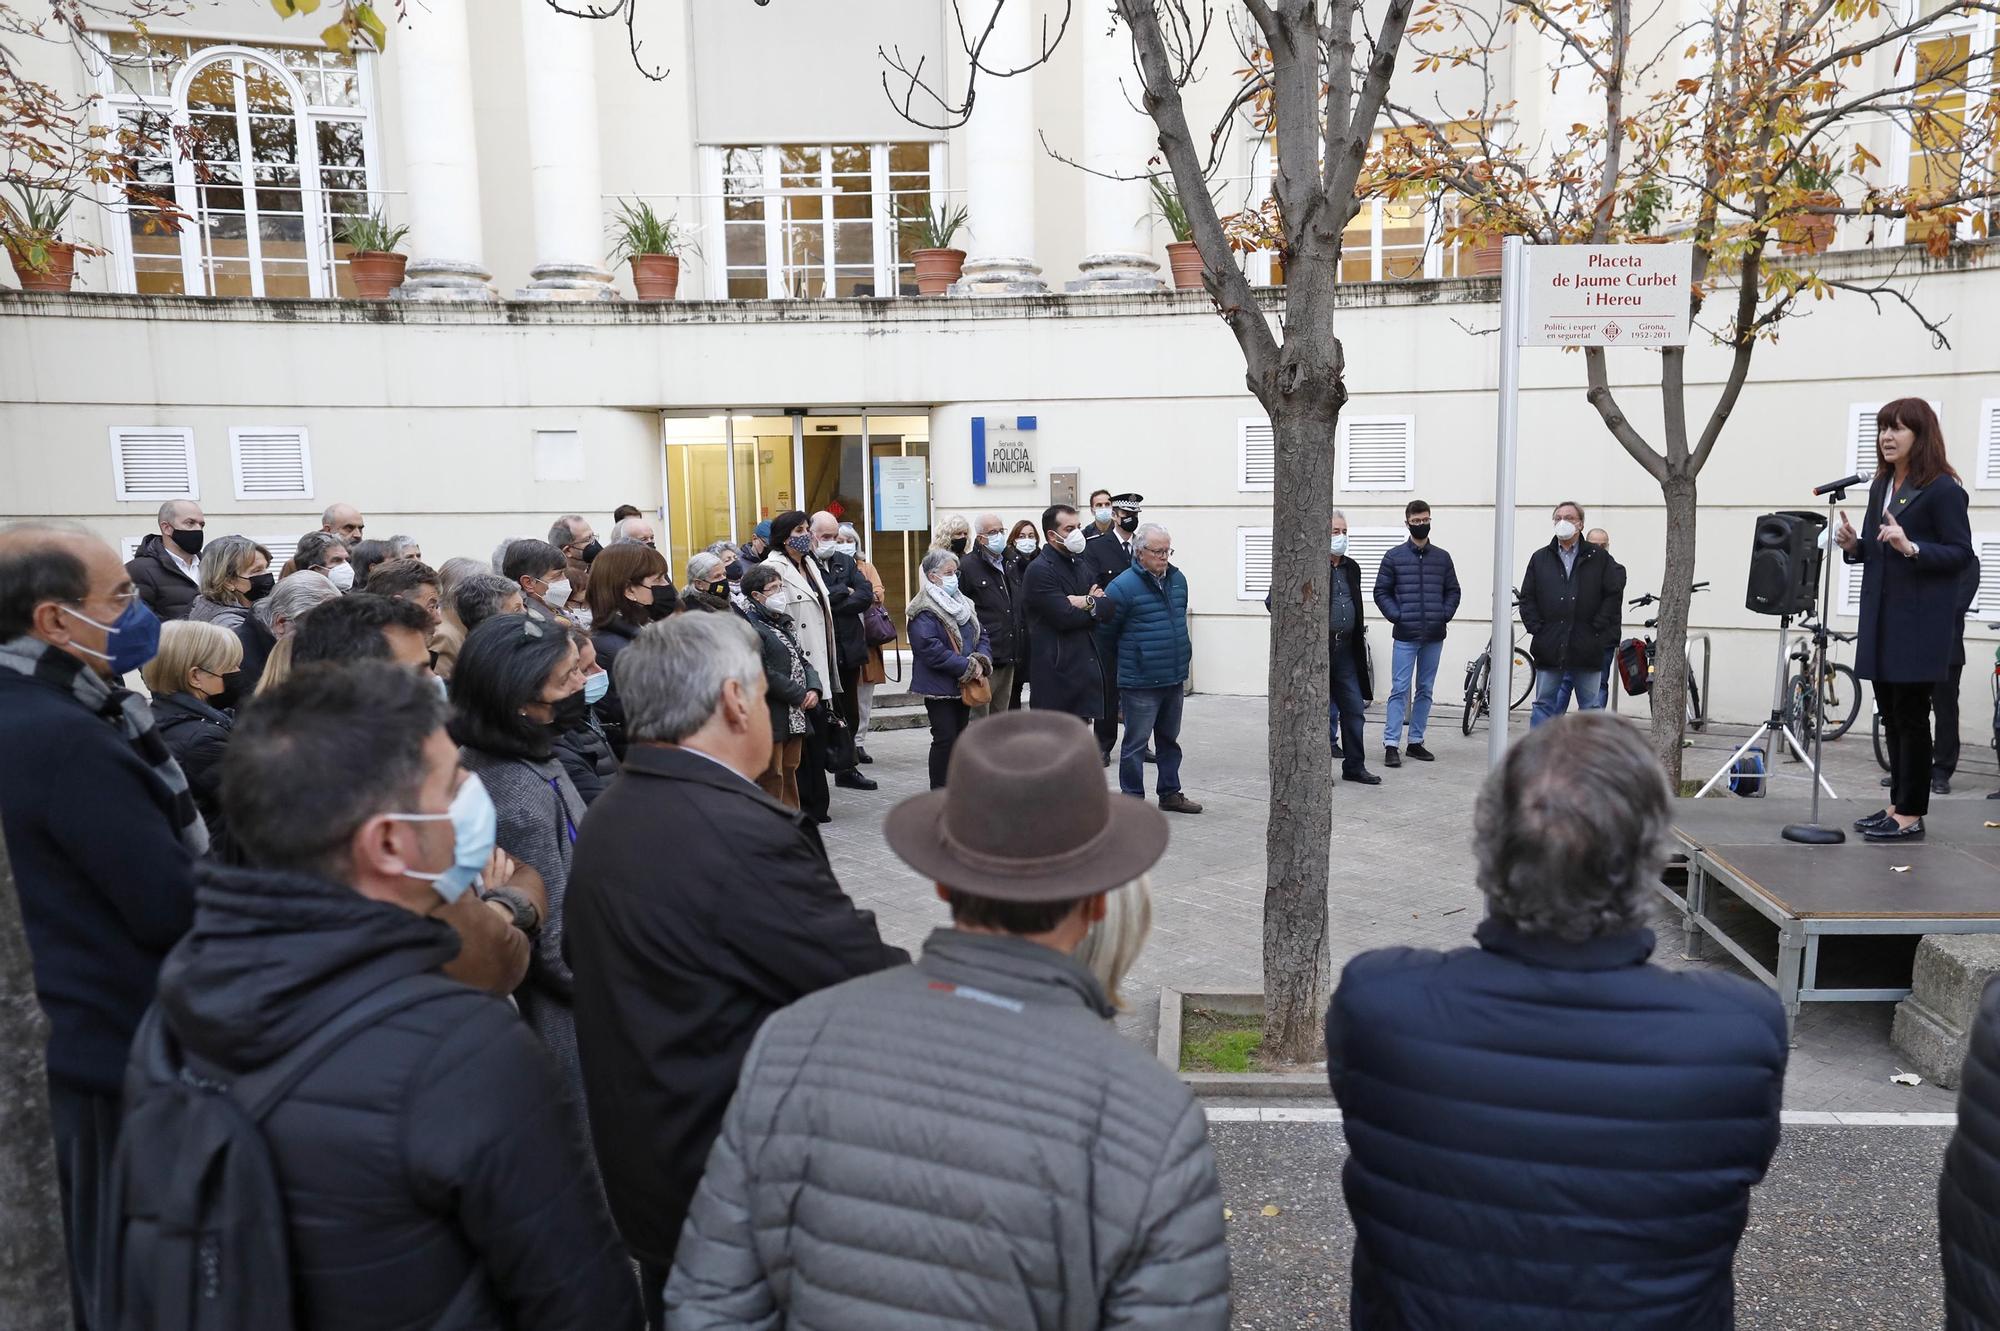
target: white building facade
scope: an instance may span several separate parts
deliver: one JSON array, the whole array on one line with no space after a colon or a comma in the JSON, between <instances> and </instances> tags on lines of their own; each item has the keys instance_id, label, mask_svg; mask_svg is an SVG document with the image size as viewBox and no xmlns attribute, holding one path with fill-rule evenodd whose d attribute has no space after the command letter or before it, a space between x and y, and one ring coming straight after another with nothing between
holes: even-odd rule
<instances>
[{"instance_id":1,"label":"white building facade","mask_svg":"<svg viewBox=\"0 0 2000 1331\"><path fill-rule=\"evenodd\" d=\"M417 533L431 557L488 552L500 536L542 533L553 514L634 504L663 514L678 582L687 554L787 507L836 507L864 524L885 577L905 584L936 513L996 511L1010 523L1098 486L1143 492L1194 585L1196 688L1252 694L1264 690L1271 484L1268 436L1233 342L1202 294L1154 290L1168 237L1148 218L1142 174L1156 148L1129 100L1130 54L1088 5L1044 69L984 86L971 124L944 134L912 126L884 95L882 47L959 79L941 0L744 4L664 0L640 7L639 73L622 24L564 18L541 1L429 0L393 31L386 54L336 55L259 0L221 0L141 36L106 29L97 62L47 47L47 82L102 93L105 116L182 125L200 146L141 163L141 186L77 216L77 238L101 246L71 297L0 294L0 517L62 515L134 544L163 498L197 497L215 531L289 544L335 499L361 507L372 535ZM1934 261L1893 234L1848 228L1826 272L1899 276L1951 339L1944 351L1902 310L1851 295L1818 304L1767 348L1703 479L1696 631L1708 639L1713 712L1748 720L1768 709L1778 626L1742 609L1751 529L1759 512L1811 506L1810 487L1872 460L1872 410L1894 396L1938 402L1988 576L1970 625L1964 707L1971 744L1984 729L2000 592L2000 261L1979 241ZM1493 514L1497 293L1482 258L1439 241L1444 200L1433 208L1374 202L1350 230L1341 321L1353 397L1342 420L1337 493L1366 576L1399 533L1405 503L1424 498L1469 594L1438 679L1448 701L1466 660L1483 648ZM1584 402L1580 357L1532 350L1525 365L1517 541L1524 560L1560 499L1580 502L1630 570L1632 594L1658 589L1663 520L1657 492ZM606 260L605 219L637 199L694 230L676 303L640 303ZM410 300L354 302L338 224L377 207L409 227ZM971 213L966 295L915 297L908 211L962 203ZM1521 133L1570 112L1547 89L1541 51L1502 53L1495 69L1526 92ZM1657 357L1613 350L1613 382L1642 430L1658 428ZM1258 198L1270 158L1245 124L1220 187ZM1233 54L1221 37L1189 112L1200 126L1229 100ZM1689 357L1694 404L1712 401L1726 364L1706 346ZM1870 149L1893 170L1921 170L1921 151L1879 125ZM163 197L195 219L176 235L147 216ZM1008 41L1031 47L1037 30L1024 6ZM1854 587L1836 574L1836 598L1850 627Z\"/></svg>"}]
</instances>

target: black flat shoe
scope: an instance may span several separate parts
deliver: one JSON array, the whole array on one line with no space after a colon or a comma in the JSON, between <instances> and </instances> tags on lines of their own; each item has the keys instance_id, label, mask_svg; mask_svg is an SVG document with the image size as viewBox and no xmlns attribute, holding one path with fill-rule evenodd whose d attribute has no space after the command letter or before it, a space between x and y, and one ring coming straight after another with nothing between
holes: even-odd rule
<instances>
[{"instance_id":1,"label":"black flat shoe","mask_svg":"<svg viewBox=\"0 0 2000 1331\"><path fill-rule=\"evenodd\" d=\"M841 788L865 791L877 790L879 783L855 770L848 770L836 774L835 785Z\"/></svg>"},{"instance_id":2,"label":"black flat shoe","mask_svg":"<svg viewBox=\"0 0 2000 1331\"><path fill-rule=\"evenodd\" d=\"M873 764L874 760L870 754L864 749L857 747L856 754L858 763L866 765Z\"/></svg>"},{"instance_id":3,"label":"black flat shoe","mask_svg":"<svg viewBox=\"0 0 2000 1331\"><path fill-rule=\"evenodd\" d=\"M1951 793L1950 779L1942 777L1935 777L1931 783L1932 794L1947 795Z\"/></svg>"},{"instance_id":4,"label":"black flat shoe","mask_svg":"<svg viewBox=\"0 0 2000 1331\"><path fill-rule=\"evenodd\" d=\"M1404 750L1405 756L1418 761L1427 762L1434 761L1435 755L1421 744L1411 744Z\"/></svg>"},{"instance_id":5,"label":"black flat shoe","mask_svg":"<svg viewBox=\"0 0 2000 1331\"><path fill-rule=\"evenodd\" d=\"M1354 772L1343 773L1342 777L1343 781L1372 786L1382 784L1382 778L1364 768Z\"/></svg>"},{"instance_id":6,"label":"black flat shoe","mask_svg":"<svg viewBox=\"0 0 2000 1331\"><path fill-rule=\"evenodd\" d=\"M1885 823L1872 826L1863 832L1864 839L1871 842L1886 842L1923 839L1925 830L1923 820L1919 819L1905 827L1899 827L1892 819Z\"/></svg>"},{"instance_id":7,"label":"black flat shoe","mask_svg":"<svg viewBox=\"0 0 2000 1331\"><path fill-rule=\"evenodd\" d=\"M1871 828L1892 820L1888 810L1882 809L1855 821L1853 825L1855 830L1864 833Z\"/></svg>"}]
</instances>

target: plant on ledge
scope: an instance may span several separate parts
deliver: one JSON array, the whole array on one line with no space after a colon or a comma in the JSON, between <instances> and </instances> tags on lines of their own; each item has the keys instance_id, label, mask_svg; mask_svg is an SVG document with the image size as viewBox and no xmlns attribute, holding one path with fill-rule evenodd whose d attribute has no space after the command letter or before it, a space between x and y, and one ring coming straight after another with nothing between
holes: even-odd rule
<instances>
[{"instance_id":1,"label":"plant on ledge","mask_svg":"<svg viewBox=\"0 0 2000 1331\"><path fill-rule=\"evenodd\" d=\"M638 298L643 301L672 300L676 295L679 276L679 251L687 242L686 233L672 215L662 217L645 201L622 200L608 230L613 242L610 258L613 263L629 261Z\"/></svg>"},{"instance_id":2,"label":"plant on ledge","mask_svg":"<svg viewBox=\"0 0 2000 1331\"><path fill-rule=\"evenodd\" d=\"M22 291L68 292L73 284L75 256L80 247L58 237L76 198L64 191L46 187L26 187L16 182L14 190L19 200L18 207L0 200L0 242L8 251Z\"/></svg>"},{"instance_id":3,"label":"plant on ledge","mask_svg":"<svg viewBox=\"0 0 2000 1331\"><path fill-rule=\"evenodd\" d=\"M383 209L378 209L366 216L348 217L336 231L335 240L352 248L348 260L351 275L361 299L385 300L402 282L408 258L397 250L410 227L388 225Z\"/></svg>"},{"instance_id":4,"label":"plant on ledge","mask_svg":"<svg viewBox=\"0 0 2000 1331\"><path fill-rule=\"evenodd\" d=\"M1150 176L1148 180L1153 198L1155 212L1171 233L1173 240L1166 246L1175 287L1179 289L1199 289L1202 285L1202 262L1185 203L1171 184L1160 176Z\"/></svg>"},{"instance_id":5,"label":"plant on ledge","mask_svg":"<svg viewBox=\"0 0 2000 1331\"><path fill-rule=\"evenodd\" d=\"M967 226L968 212L965 207L928 205L920 211L914 208L906 210L901 219L905 227L904 240L915 244L912 252L917 288L921 296L943 295L961 276L966 252L951 245L956 234Z\"/></svg>"}]
</instances>

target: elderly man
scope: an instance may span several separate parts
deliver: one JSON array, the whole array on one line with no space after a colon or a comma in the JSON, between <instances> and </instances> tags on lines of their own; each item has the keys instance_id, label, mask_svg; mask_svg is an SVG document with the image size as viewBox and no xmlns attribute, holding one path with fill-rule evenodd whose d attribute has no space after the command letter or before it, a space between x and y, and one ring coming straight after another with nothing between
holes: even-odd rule
<instances>
[{"instance_id":1,"label":"elderly man","mask_svg":"<svg viewBox=\"0 0 2000 1331\"><path fill-rule=\"evenodd\" d=\"M973 604L992 651L991 701L971 709L972 719L1008 710L1021 647L1025 639L1022 599L1010 581L1005 566L1006 544L1005 526L997 514L983 512L974 520L970 553L960 559L958 574L961 591Z\"/></svg>"},{"instance_id":2,"label":"elderly man","mask_svg":"<svg viewBox=\"0 0 2000 1331\"><path fill-rule=\"evenodd\" d=\"M200 579L199 556L205 542L205 517L199 504L191 500L170 500L159 506L156 531L145 536L126 568L142 599L162 621L185 619L198 592Z\"/></svg>"},{"instance_id":3,"label":"elderly man","mask_svg":"<svg viewBox=\"0 0 2000 1331\"><path fill-rule=\"evenodd\" d=\"M146 664L156 653L160 627L111 547L78 529L26 524L0 530L0 815L41 1007L48 1018L47 1070L74 1306L87 1320L97 1276L97 1243L119 1125L126 1052L152 995L162 959L190 925L193 909L193 858L207 849L206 832L182 772L157 733L145 701L118 686L121 676Z\"/></svg>"},{"instance_id":4,"label":"elderly man","mask_svg":"<svg viewBox=\"0 0 2000 1331\"><path fill-rule=\"evenodd\" d=\"M282 642L294 633L304 616L320 605L340 599L341 593L323 573L304 571L281 578L261 608L266 612L273 638Z\"/></svg>"},{"instance_id":5,"label":"elderly man","mask_svg":"<svg viewBox=\"0 0 2000 1331\"><path fill-rule=\"evenodd\" d=\"M566 514L556 519L548 533L548 542L560 549L570 564L587 566L602 548L589 521L578 514Z\"/></svg>"},{"instance_id":6,"label":"elderly man","mask_svg":"<svg viewBox=\"0 0 2000 1331\"><path fill-rule=\"evenodd\" d=\"M1106 980L1075 955L1115 894L1157 862L1167 843L1166 819L1138 802L1110 799L1088 735L1067 718L1029 711L1003 715L969 728L954 748L947 787L901 803L885 824L887 842L948 904L953 924L928 936L920 963L817 993L770 1018L749 1059L705 1173L666 1294L676 1327L1105 1327L1219 1331L1230 1323L1229 1275L1222 1203L1202 1108L1175 1075L1113 1029ZM1136 954L1144 927L1122 908L1122 953Z\"/></svg>"},{"instance_id":7,"label":"elderly man","mask_svg":"<svg viewBox=\"0 0 2000 1331\"><path fill-rule=\"evenodd\" d=\"M858 771L860 731L859 680L869 657L863 622L868 607L874 603L873 586L859 569L855 558L841 549L838 519L830 511L819 511L810 518L813 555L820 568L832 616L839 687L832 700L854 742L845 746L840 756L846 763L836 774L835 784L844 788L875 791L879 784Z\"/></svg>"},{"instance_id":8,"label":"elderly man","mask_svg":"<svg viewBox=\"0 0 2000 1331\"><path fill-rule=\"evenodd\" d=\"M772 742L762 655L754 629L735 614L683 614L648 627L620 652L615 670L628 741L623 770L594 804L579 832L565 898L567 945L573 962L575 1014L591 1127L612 1212L633 1256L641 1263L651 1324L661 1325L659 1299L702 1168L752 1040L770 1014L821 988L909 960L904 952L882 944L872 916L855 908L832 873L814 822L759 791L754 779L769 764Z\"/></svg>"},{"instance_id":9,"label":"elderly man","mask_svg":"<svg viewBox=\"0 0 2000 1331\"><path fill-rule=\"evenodd\" d=\"M287 577L296 572L317 572L327 577L338 591L344 593L352 588L354 577L351 548L338 536L324 531L313 531L300 538L294 556L285 567L280 577Z\"/></svg>"},{"instance_id":10,"label":"elderly man","mask_svg":"<svg viewBox=\"0 0 2000 1331\"><path fill-rule=\"evenodd\" d=\"M502 548L500 574L521 588L526 604L568 624L566 608L571 598L573 585L569 575L569 564L562 550L553 543L524 538L506 542Z\"/></svg>"},{"instance_id":11,"label":"elderly man","mask_svg":"<svg viewBox=\"0 0 2000 1331\"><path fill-rule=\"evenodd\" d=\"M1203 806L1187 797L1180 787L1181 750L1178 739L1191 660L1191 642L1188 625L1188 582L1183 572L1171 563L1172 536L1162 525L1149 523L1138 527L1132 544L1135 562L1104 589L1113 612L1101 635L1116 675L1125 728L1119 768L1120 790L1135 798L1144 799L1144 755L1150 739L1158 763L1156 787L1160 808L1170 812L1200 814Z\"/></svg>"},{"instance_id":12,"label":"elderly man","mask_svg":"<svg viewBox=\"0 0 2000 1331\"><path fill-rule=\"evenodd\" d=\"M1599 708L1604 646L1616 635L1622 607L1624 573L1606 551L1582 539L1584 512L1575 501L1563 501L1553 509L1553 539L1531 555L1520 588L1519 606L1523 625L1531 636L1536 668L1536 695L1529 719L1533 728L1563 713L1573 692L1580 711Z\"/></svg>"},{"instance_id":13,"label":"elderly man","mask_svg":"<svg viewBox=\"0 0 2000 1331\"><path fill-rule=\"evenodd\" d=\"M652 521L641 515L633 515L620 520L614 525L612 545L627 543L637 543L656 548L656 536Z\"/></svg>"},{"instance_id":14,"label":"elderly man","mask_svg":"<svg viewBox=\"0 0 2000 1331\"><path fill-rule=\"evenodd\" d=\"M358 509L349 504L337 502L330 505L323 511L320 530L339 537L350 549L363 539L365 532L365 519Z\"/></svg>"},{"instance_id":15,"label":"elderly man","mask_svg":"<svg viewBox=\"0 0 2000 1331\"><path fill-rule=\"evenodd\" d=\"M1605 714L1585 713L1540 728L1512 749L1479 795L1472 832L1487 916L1474 933L1478 946L1446 952L1392 947L1348 961L1326 1019L1329 1079L1343 1112L1349 1153L1342 1183L1356 1230L1351 1308L1354 1328L1439 1327L1532 1331L1562 1325L1664 1331L1733 1326L1732 1258L1747 1219L1750 1188L1763 1176L1779 1140L1781 1095L1788 1048L1783 1009L1771 989L1728 973L1674 971L1650 964L1652 888L1667 852L1671 798L1658 761L1637 730Z\"/></svg>"}]
</instances>

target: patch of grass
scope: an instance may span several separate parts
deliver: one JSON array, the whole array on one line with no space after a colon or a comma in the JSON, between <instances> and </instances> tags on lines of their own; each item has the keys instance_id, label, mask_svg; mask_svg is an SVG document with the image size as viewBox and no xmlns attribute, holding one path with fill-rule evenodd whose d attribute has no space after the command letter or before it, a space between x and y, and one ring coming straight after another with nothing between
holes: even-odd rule
<instances>
[{"instance_id":1,"label":"patch of grass","mask_svg":"<svg viewBox=\"0 0 2000 1331\"><path fill-rule=\"evenodd\" d=\"M1227 1073L1244 1073L1254 1070L1263 1039L1262 1014L1229 1014L1190 1008L1184 1012L1180 1053L1181 1070Z\"/></svg>"}]
</instances>

